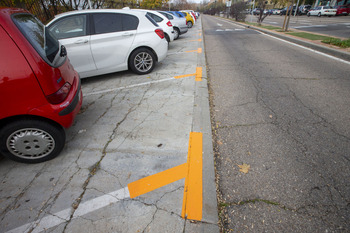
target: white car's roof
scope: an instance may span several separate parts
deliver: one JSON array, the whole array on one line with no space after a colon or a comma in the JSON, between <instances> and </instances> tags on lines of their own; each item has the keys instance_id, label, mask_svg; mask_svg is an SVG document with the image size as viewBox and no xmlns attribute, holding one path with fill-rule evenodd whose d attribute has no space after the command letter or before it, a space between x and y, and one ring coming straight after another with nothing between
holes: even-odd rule
<instances>
[{"instance_id":1,"label":"white car's roof","mask_svg":"<svg viewBox=\"0 0 350 233\"><path fill-rule=\"evenodd\" d=\"M79 14L92 13L128 13L139 16L145 15L145 13L143 13L140 11L128 11L121 9L88 9L86 10L78 10L62 13L55 16L55 19L58 18L66 16Z\"/></svg>"}]
</instances>

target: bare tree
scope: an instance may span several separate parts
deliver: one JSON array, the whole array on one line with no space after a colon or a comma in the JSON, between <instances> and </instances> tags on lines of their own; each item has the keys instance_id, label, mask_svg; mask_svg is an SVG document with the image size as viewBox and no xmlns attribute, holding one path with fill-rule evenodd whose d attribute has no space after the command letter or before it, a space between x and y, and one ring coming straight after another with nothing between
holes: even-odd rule
<instances>
[{"instance_id":1,"label":"bare tree","mask_svg":"<svg viewBox=\"0 0 350 233\"><path fill-rule=\"evenodd\" d=\"M265 0L258 0L257 6L258 6L259 9L260 7L260 12L258 16L258 20L257 21L260 26L263 21L268 15L269 14L264 14L265 8L266 8L266 4L269 3Z\"/></svg>"}]
</instances>

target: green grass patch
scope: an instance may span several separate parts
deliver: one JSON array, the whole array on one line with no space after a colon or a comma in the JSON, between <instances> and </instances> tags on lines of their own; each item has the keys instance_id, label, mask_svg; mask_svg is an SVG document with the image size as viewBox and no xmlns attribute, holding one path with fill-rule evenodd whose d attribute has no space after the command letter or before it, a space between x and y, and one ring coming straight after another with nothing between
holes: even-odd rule
<instances>
[{"instance_id":1,"label":"green grass patch","mask_svg":"<svg viewBox=\"0 0 350 233\"><path fill-rule=\"evenodd\" d=\"M249 25L255 26L259 26L258 23L248 22L246 21L245 23Z\"/></svg>"},{"instance_id":2,"label":"green grass patch","mask_svg":"<svg viewBox=\"0 0 350 233\"><path fill-rule=\"evenodd\" d=\"M277 30L282 28L280 27L266 25L262 26L264 25L260 25L257 23L250 22L246 21L245 23L249 25L260 27L266 29L273 30Z\"/></svg>"},{"instance_id":3,"label":"green grass patch","mask_svg":"<svg viewBox=\"0 0 350 233\"><path fill-rule=\"evenodd\" d=\"M311 40L321 40L334 39L331 37L327 36L323 36L309 33L301 32L293 32L289 33L286 33L286 34L295 36Z\"/></svg>"},{"instance_id":4,"label":"green grass patch","mask_svg":"<svg viewBox=\"0 0 350 233\"><path fill-rule=\"evenodd\" d=\"M262 28L270 30L276 30L281 29L281 27L271 26L261 26Z\"/></svg>"},{"instance_id":5,"label":"green grass patch","mask_svg":"<svg viewBox=\"0 0 350 233\"><path fill-rule=\"evenodd\" d=\"M344 40L343 40L336 38L330 38L328 39L322 40L323 43L329 44L344 48L349 48L350 46L350 39Z\"/></svg>"}]
</instances>

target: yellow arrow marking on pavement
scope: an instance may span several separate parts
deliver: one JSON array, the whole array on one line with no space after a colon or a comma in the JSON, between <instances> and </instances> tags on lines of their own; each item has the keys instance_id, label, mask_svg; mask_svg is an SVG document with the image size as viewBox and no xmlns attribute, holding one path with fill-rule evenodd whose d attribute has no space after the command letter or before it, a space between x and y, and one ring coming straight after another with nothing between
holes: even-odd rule
<instances>
[{"instance_id":1,"label":"yellow arrow marking on pavement","mask_svg":"<svg viewBox=\"0 0 350 233\"><path fill-rule=\"evenodd\" d=\"M186 77L195 76L195 81L202 81L202 67L197 67L196 69L196 73L192 74L189 74L177 76L173 77L176 79L184 78Z\"/></svg>"},{"instance_id":2,"label":"yellow arrow marking on pavement","mask_svg":"<svg viewBox=\"0 0 350 233\"><path fill-rule=\"evenodd\" d=\"M128 184L128 189L130 194L130 198L134 198L181 179L185 177L184 197L183 202L182 217L185 218L200 221L202 218L202 199L203 201L202 192L202 133L192 132L190 134L188 155L187 162L183 164L153 175L149 176Z\"/></svg>"}]
</instances>

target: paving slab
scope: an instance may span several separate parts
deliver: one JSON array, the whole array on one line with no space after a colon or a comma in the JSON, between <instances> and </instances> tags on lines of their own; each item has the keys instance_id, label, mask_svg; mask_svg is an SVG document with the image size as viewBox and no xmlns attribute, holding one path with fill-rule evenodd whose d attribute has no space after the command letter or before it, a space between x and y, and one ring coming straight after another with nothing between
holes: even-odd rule
<instances>
[{"instance_id":1,"label":"paving slab","mask_svg":"<svg viewBox=\"0 0 350 233\"><path fill-rule=\"evenodd\" d=\"M219 232L217 212L216 193L206 72L201 20L177 40L169 44L169 50L167 58L156 66L151 74L138 76L130 72L120 72L81 80L84 95L83 106L73 126L67 130L67 142L63 151L56 159L40 164L21 164L0 157L0 232ZM202 197L201 219L194 221L188 220L183 216L184 198L188 188L185 183L189 172L189 150L193 146L190 141L191 131L203 134L202 148L203 154L202 176ZM132 198L128 187L130 183L164 172L170 169L184 166L187 170L183 177L160 187L154 190Z\"/></svg>"}]
</instances>

